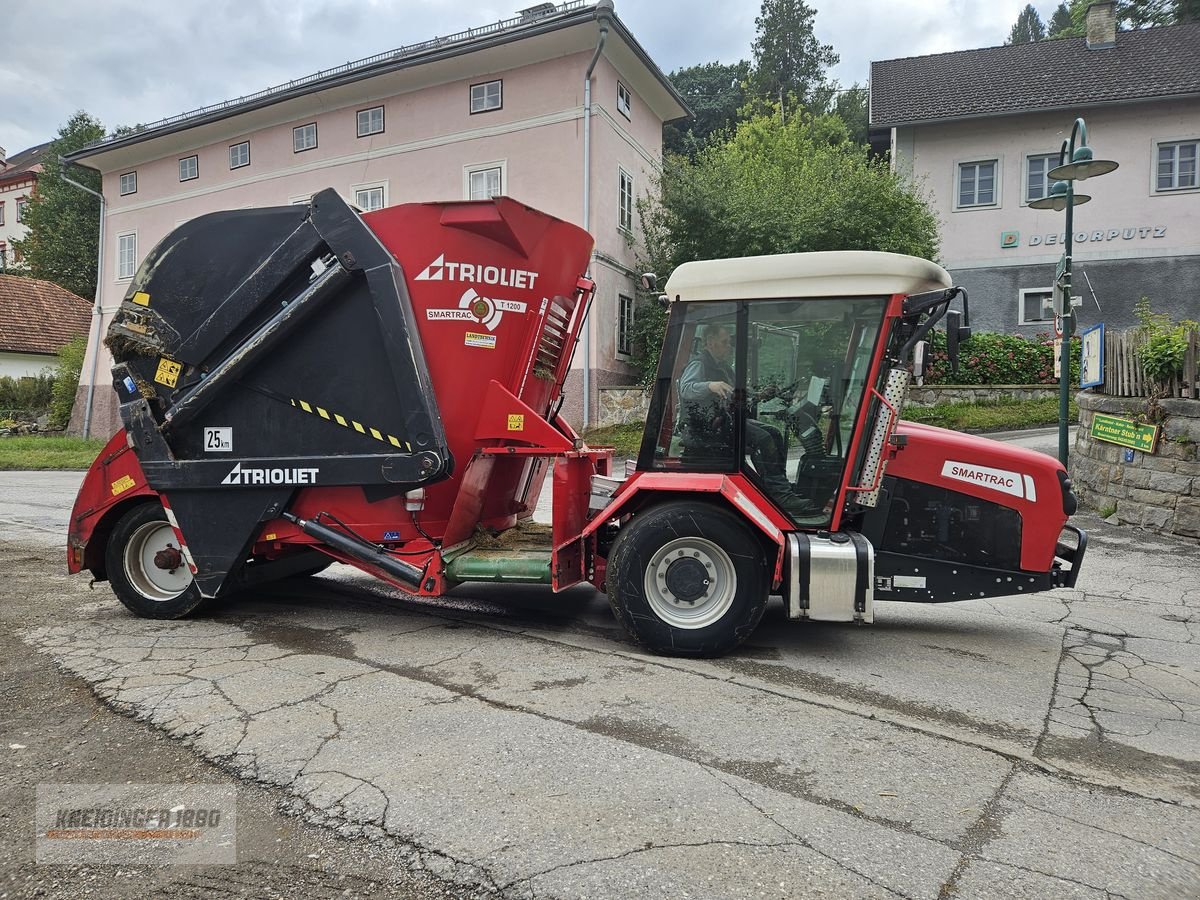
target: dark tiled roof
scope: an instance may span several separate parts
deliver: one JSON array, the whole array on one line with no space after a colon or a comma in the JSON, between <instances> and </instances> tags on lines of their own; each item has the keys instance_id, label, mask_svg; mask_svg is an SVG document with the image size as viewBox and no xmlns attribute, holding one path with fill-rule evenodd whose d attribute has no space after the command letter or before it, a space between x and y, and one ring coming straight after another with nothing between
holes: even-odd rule
<instances>
[{"instance_id":1,"label":"dark tiled roof","mask_svg":"<svg viewBox=\"0 0 1200 900\"><path fill-rule=\"evenodd\" d=\"M91 320L91 309L88 301L48 281L12 275L0 275L0 352L9 352L35 354L55 354L74 336L87 334Z\"/></svg>"},{"instance_id":2,"label":"dark tiled roof","mask_svg":"<svg viewBox=\"0 0 1200 900\"><path fill-rule=\"evenodd\" d=\"M0 183L16 180L20 177L26 177L28 173L40 171L41 164L49 144L48 142L27 149L8 158L4 167L0 167Z\"/></svg>"},{"instance_id":3,"label":"dark tiled roof","mask_svg":"<svg viewBox=\"0 0 1200 900\"><path fill-rule=\"evenodd\" d=\"M1085 38L1071 38L874 62L871 66L871 125L886 126L960 118L1001 115L1053 108L1093 106L1103 103L1200 94L1200 22L1117 33L1115 48L1088 50Z\"/></svg>"}]
</instances>

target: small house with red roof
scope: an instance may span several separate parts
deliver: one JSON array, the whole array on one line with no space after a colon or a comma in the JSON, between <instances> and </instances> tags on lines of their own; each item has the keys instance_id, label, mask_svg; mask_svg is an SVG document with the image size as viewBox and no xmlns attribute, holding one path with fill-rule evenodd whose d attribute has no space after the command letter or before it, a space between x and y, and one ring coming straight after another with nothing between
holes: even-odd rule
<instances>
[{"instance_id":1,"label":"small house with red roof","mask_svg":"<svg viewBox=\"0 0 1200 900\"><path fill-rule=\"evenodd\" d=\"M17 378L36 375L55 365L58 351L75 336L87 334L91 319L91 305L89 301L48 281L9 274L0 274L0 375Z\"/></svg>"}]
</instances>

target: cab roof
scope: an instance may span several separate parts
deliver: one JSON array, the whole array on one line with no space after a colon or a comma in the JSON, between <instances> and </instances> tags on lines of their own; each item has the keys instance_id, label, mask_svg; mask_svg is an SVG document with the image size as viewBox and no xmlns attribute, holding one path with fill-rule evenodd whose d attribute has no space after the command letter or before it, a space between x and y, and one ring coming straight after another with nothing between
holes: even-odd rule
<instances>
[{"instance_id":1,"label":"cab roof","mask_svg":"<svg viewBox=\"0 0 1200 900\"><path fill-rule=\"evenodd\" d=\"M908 295L952 287L949 272L933 262L915 257L879 251L824 251L685 262L675 270L663 289L672 300L688 301L871 296Z\"/></svg>"}]
</instances>

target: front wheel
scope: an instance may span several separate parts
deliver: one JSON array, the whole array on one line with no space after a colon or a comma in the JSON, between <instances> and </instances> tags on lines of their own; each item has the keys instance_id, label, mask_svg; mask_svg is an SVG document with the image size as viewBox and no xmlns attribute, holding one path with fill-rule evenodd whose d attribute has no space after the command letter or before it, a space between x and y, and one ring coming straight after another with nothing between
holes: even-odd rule
<instances>
[{"instance_id":1,"label":"front wheel","mask_svg":"<svg viewBox=\"0 0 1200 900\"><path fill-rule=\"evenodd\" d=\"M174 532L161 505L155 501L140 504L126 512L117 522L110 536L106 549L106 571L115 594L123 605L141 618L174 619L185 616L200 604L202 597L183 556Z\"/></svg>"},{"instance_id":2,"label":"front wheel","mask_svg":"<svg viewBox=\"0 0 1200 900\"><path fill-rule=\"evenodd\" d=\"M674 502L658 506L636 516L621 530L608 558L607 593L616 618L637 642L653 652L683 656L717 656L730 651L747 639L762 618L768 595L767 557L757 536L737 517L722 507L692 502Z\"/></svg>"}]
</instances>

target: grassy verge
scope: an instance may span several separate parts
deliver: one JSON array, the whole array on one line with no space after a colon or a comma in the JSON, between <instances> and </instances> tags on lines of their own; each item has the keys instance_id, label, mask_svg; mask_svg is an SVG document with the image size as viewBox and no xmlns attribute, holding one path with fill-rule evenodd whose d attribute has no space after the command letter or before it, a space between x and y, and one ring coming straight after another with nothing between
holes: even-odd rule
<instances>
[{"instance_id":1,"label":"grassy verge","mask_svg":"<svg viewBox=\"0 0 1200 900\"><path fill-rule=\"evenodd\" d=\"M585 442L592 447L613 447L619 455L636 456L640 449L644 425L640 422L623 425L610 426L588 430L583 435Z\"/></svg>"},{"instance_id":2,"label":"grassy verge","mask_svg":"<svg viewBox=\"0 0 1200 900\"><path fill-rule=\"evenodd\" d=\"M909 421L933 425L959 431L979 432L1017 430L1058 424L1059 398L1052 397L1037 400L1000 402L991 404L950 403L921 408L909 406L904 409L903 418ZM1072 399L1069 411L1069 422L1078 422L1078 408Z\"/></svg>"},{"instance_id":3,"label":"grassy verge","mask_svg":"<svg viewBox=\"0 0 1200 900\"><path fill-rule=\"evenodd\" d=\"M13 437L0 437L0 470L86 470L106 443L103 439L70 437L17 436Z\"/></svg>"}]
</instances>

